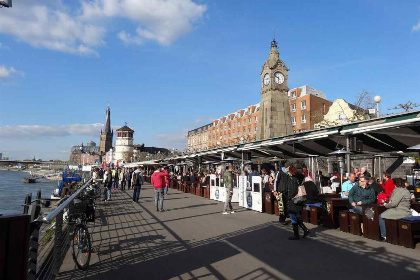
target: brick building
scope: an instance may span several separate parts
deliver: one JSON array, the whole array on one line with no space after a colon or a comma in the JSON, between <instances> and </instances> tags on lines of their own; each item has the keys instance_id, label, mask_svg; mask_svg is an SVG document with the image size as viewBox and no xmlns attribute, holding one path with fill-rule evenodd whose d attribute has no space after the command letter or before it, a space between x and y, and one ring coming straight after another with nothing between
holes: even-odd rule
<instances>
[{"instance_id":1,"label":"brick building","mask_svg":"<svg viewBox=\"0 0 420 280\"><path fill-rule=\"evenodd\" d=\"M260 103L249 106L215 120L211 123L189 131L187 135L187 151L198 151L240 143L242 141L245 143L257 140L257 135L260 110ZM295 133L309 130L314 128L314 124L320 121L318 115L319 113L321 118L328 110L332 103L328 100L323 92L306 85L288 91L289 102L293 131Z\"/></svg>"},{"instance_id":2,"label":"brick building","mask_svg":"<svg viewBox=\"0 0 420 280\"><path fill-rule=\"evenodd\" d=\"M293 89L288 92L292 124L294 133L302 132L313 129L315 124L320 121L319 119L328 112L329 107L332 105L332 101L327 100L325 95L323 92L306 85Z\"/></svg>"}]
</instances>

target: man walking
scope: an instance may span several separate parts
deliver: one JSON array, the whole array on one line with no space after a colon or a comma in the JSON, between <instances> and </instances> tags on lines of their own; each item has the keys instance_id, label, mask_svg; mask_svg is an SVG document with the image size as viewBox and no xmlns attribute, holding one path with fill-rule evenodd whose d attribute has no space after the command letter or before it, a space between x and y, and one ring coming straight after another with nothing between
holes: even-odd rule
<instances>
[{"instance_id":1,"label":"man walking","mask_svg":"<svg viewBox=\"0 0 420 280\"><path fill-rule=\"evenodd\" d=\"M111 200L112 179L112 175L110 170L111 169L107 168L106 172L105 172L103 180L105 189L104 192L104 197L103 201L107 201Z\"/></svg>"},{"instance_id":2,"label":"man walking","mask_svg":"<svg viewBox=\"0 0 420 280\"><path fill-rule=\"evenodd\" d=\"M130 169L127 169L124 174L125 179L127 186L128 191L131 187L132 173L131 175Z\"/></svg>"},{"instance_id":3,"label":"man walking","mask_svg":"<svg viewBox=\"0 0 420 280\"><path fill-rule=\"evenodd\" d=\"M113 185L114 190L117 190L118 188L118 171L117 169L113 169L112 172Z\"/></svg>"},{"instance_id":4,"label":"man walking","mask_svg":"<svg viewBox=\"0 0 420 280\"><path fill-rule=\"evenodd\" d=\"M153 185L155 192L155 201L156 211L164 212L163 206L164 198L163 188L164 186L164 173L162 172L160 167L158 167L154 172L151 177L151 184Z\"/></svg>"},{"instance_id":5,"label":"man walking","mask_svg":"<svg viewBox=\"0 0 420 280\"><path fill-rule=\"evenodd\" d=\"M233 193L233 169L232 165L229 165L227 170L224 172L223 179L224 185L226 189L226 198L224 206L224 210L223 214L231 214L235 213L232 206L231 201ZM230 208L230 212L227 211L228 206Z\"/></svg>"},{"instance_id":6,"label":"man walking","mask_svg":"<svg viewBox=\"0 0 420 280\"><path fill-rule=\"evenodd\" d=\"M139 165L137 169L133 172L131 185L133 186L133 202L138 202L140 194L141 187L143 183L143 180L142 169Z\"/></svg>"}]
</instances>

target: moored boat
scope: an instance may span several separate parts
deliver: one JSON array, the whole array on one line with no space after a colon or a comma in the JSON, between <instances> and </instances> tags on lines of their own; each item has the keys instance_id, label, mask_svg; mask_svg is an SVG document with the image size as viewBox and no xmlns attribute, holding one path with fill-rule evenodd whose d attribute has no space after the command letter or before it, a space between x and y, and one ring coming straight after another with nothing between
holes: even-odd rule
<instances>
[{"instance_id":1,"label":"moored boat","mask_svg":"<svg viewBox=\"0 0 420 280\"><path fill-rule=\"evenodd\" d=\"M24 178L23 182L26 183L36 183L36 178L32 177L26 177L28 178Z\"/></svg>"}]
</instances>

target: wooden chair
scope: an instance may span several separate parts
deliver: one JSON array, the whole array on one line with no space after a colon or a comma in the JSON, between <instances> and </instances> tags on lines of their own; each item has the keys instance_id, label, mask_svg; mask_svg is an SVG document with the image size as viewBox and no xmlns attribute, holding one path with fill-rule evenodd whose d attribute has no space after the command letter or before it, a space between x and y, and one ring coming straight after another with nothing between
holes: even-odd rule
<instances>
[{"instance_id":1,"label":"wooden chair","mask_svg":"<svg viewBox=\"0 0 420 280\"><path fill-rule=\"evenodd\" d=\"M361 227L362 219L362 215L356 213L350 212L349 211L349 216L350 232L351 234L360 236L362 234Z\"/></svg>"},{"instance_id":2,"label":"wooden chair","mask_svg":"<svg viewBox=\"0 0 420 280\"><path fill-rule=\"evenodd\" d=\"M348 232L350 231L349 213L349 211L347 210L341 210L339 213L339 217L340 231L349 233Z\"/></svg>"}]
</instances>

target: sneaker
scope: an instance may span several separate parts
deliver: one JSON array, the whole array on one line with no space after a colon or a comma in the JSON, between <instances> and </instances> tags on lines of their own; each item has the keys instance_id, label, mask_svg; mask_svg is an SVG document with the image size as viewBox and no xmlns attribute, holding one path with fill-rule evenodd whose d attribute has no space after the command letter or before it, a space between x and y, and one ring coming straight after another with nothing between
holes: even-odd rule
<instances>
[{"instance_id":1,"label":"sneaker","mask_svg":"<svg viewBox=\"0 0 420 280\"><path fill-rule=\"evenodd\" d=\"M230 213L233 214L236 212L232 210Z\"/></svg>"},{"instance_id":2,"label":"sneaker","mask_svg":"<svg viewBox=\"0 0 420 280\"><path fill-rule=\"evenodd\" d=\"M221 213L224 215L231 214L229 212L225 212Z\"/></svg>"},{"instance_id":3,"label":"sneaker","mask_svg":"<svg viewBox=\"0 0 420 280\"><path fill-rule=\"evenodd\" d=\"M161 209L160 212L162 212L167 211L165 209Z\"/></svg>"}]
</instances>

